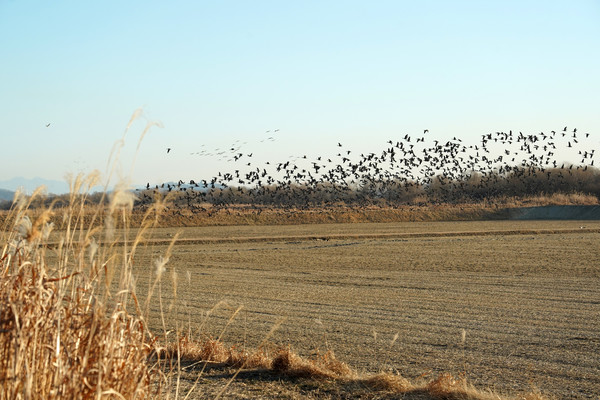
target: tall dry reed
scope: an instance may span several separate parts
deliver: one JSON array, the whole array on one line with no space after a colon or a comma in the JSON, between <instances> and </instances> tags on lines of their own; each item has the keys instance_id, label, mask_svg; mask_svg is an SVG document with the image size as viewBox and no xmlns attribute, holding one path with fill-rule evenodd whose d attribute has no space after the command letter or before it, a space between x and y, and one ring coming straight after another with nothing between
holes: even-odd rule
<instances>
[{"instance_id":1,"label":"tall dry reed","mask_svg":"<svg viewBox=\"0 0 600 400\"><path fill-rule=\"evenodd\" d=\"M0 234L0 399L32 399L147 398L159 395L166 379L162 367L148 361L156 351L156 337L147 329L142 306L136 297L132 265L136 250L151 227L155 226L162 203L158 202L145 213L131 241L130 221L135 195L125 184L118 184L109 193L108 184L115 170L123 138L115 146L109 165L102 204L90 210L86 205L92 189L99 184L100 173L70 177L70 192L67 206L54 209L54 203L33 210L32 203L45 204L43 188L38 189L30 196L17 192L10 210L3 219ZM132 121L141 114L136 110L125 132L124 137Z\"/></svg>"},{"instance_id":2,"label":"tall dry reed","mask_svg":"<svg viewBox=\"0 0 600 400\"><path fill-rule=\"evenodd\" d=\"M51 246L47 243L55 226L47 221L54 212L51 207L36 213L36 218L29 217L28 206L40 192L28 197L19 194L1 232L0 279L0 399L102 398L114 396L120 398L148 398L161 386L151 384L160 377L161 371L146 361L154 349L154 337L147 330L141 310L127 310L128 304L137 304L131 267L131 257L139 240L128 246L117 246L116 228L126 231L128 214L132 206L130 192L116 189L103 216L98 215L96 219L106 221L104 226L93 222L86 226L80 223L85 195L73 195L70 207L61 210L61 230ZM93 186L94 176L85 178L78 176L73 181L72 193L78 193L84 185ZM111 284L118 275L118 285Z\"/></svg>"}]
</instances>

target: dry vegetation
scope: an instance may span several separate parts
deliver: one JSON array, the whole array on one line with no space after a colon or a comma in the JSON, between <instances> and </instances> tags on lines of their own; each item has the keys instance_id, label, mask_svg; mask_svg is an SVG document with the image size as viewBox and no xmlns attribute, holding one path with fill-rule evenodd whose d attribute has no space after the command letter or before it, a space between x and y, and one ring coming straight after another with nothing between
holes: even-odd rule
<instances>
[{"instance_id":1,"label":"dry vegetation","mask_svg":"<svg viewBox=\"0 0 600 400\"><path fill-rule=\"evenodd\" d=\"M98 231L92 224L88 230L80 227L77 220L78 204L73 204L63 216L62 240L53 262L48 264L45 242L53 227L48 221L52 211L44 210L32 221L27 214L29 205L23 196L15 201L16 205L5 221L2 233L2 252L0 260L0 293L2 304L0 308L0 377L1 385L0 398L10 399L27 398L96 398L123 396L131 398L146 398L151 396L150 384L159 371L145 361L152 350L152 340L141 318L128 312L125 306L132 294L130 269L127 261L118 262L116 257L126 254L110 253L110 246L98 246L91 236ZM115 274L122 283L119 292L110 294L107 284ZM113 216L117 216L121 205L116 197L111 205Z\"/></svg>"},{"instance_id":2,"label":"dry vegetation","mask_svg":"<svg viewBox=\"0 0 600 400\"><path fill-rule=\"evenodd\" d=\"M178 302L178 280L173 267L165 274L166 266L174 263L177 235L173 235L170 243L158 245L150 239L159 231L158 222L168 203L158 201L135 221L136 229L132 229L133 197L129 191L117 189L102 206L88 208L86 195L72 195L68 206L55 208L51 205L32 209L37 193L30 197L18 197L2 220L0 271L0 398L179 398L195 392L199 397L251 397L237 384L246 371L259 371L288 379L278 387L267 380L254 380L263 397L274 397L288 384L289 396L294 398L314 396L336 398L357 397L372 398L403 393L422 398L502 398L484 391L478 391L468 384L466 379L444 373L411 383L396 373L361 373L336 358L330 350L302 358L280 337L277 324L257 333L263 338L253 347L247 347L242 337L232 337L234 311L218 336L211 336L209 327L192 332L192 321L185 323L171 316L192 313ZM219 388L203 381L216 362L233 371L225 380L217 380ZM73 193L84 193L93 183L94 176L87 178L77 177L73 184ZM323 383L316 390L305 390L296 378ZM233 345L224 346L224 334ZM540 394L532 393L529 398L541 398ZM217 291L230 289L214 286Z\"/></svg>"},{"instance_id":3,"label":"dry vegetation","mask_svg":"<svg viewBox=\"0 0 600 400\"><path fill-rule=\"evenodd\" d=\"M250 225L278 225L380 222L435 221L498 220L507 219L512 208L560 205L598 205L598 198L594 195L579 193L556 193L549 195L541 195L518 197L500 197L490 201L453 204L428 204L425 198L408 205L381 205L359 206L340 203L308 208L280 207L240 204L223 207L205 203L200 204L198 208L189 207L181 200L186 196L179 193L172 193L163 198L157 197L158 201L165 205L160 210L160 219L155 221L157 227L184 227ZM33 200L29 212L34 217L38 215L51 204L57 212L49 218L57 227L62 223L60 219L63 212L69 208L63 205L68 200L64 198L58 202L54 196L47 200ZM87 197L81 195L80 200L86 203L79 211L80 224L86 226L94 222L103 222L105 206L89 204ZM136 201L127 219L131 227L140 227L148 212L154 210L147 205ZM9 215L9 211L0 211L0 223Z\"/></svg>"}]
</instances>

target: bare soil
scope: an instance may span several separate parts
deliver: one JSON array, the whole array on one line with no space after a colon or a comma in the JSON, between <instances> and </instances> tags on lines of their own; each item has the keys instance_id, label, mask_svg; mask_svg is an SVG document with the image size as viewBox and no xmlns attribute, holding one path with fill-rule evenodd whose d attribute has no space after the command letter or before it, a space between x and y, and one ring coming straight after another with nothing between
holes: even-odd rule
<instances>
[{"instance_id":1,"label":"bare soil","mask_svg":"<svg viewBox=\"0 0 600 400\"><path fill-rule=\"evenodd\" d=\"M224 342L252 349L258 346L289 346L303 356L332 349L338 358L362 373L394 371L411 380L430 379L443 372L466 376L475 386L513 395L536 388L558 398L599 398L600 390L600 221L480 221L476 222L435 222L186 228L181 231L181 239L174 248L162 286L162 308L166 329L189 329L199 337L223 335ZM336 394L321 386L312 392L294 384L249 374L237 378L232 391L240 398L278 397L282 398L343 397L338 386ZM142 298L154 273L151 259L163 254L177 229L165 228L152 231L153 242L137 254L138 291ZM163 331L160 301L153 299L151 325L158 333ZM209 396L216 386L208 384L217 371L200 378L205 384L199 393ZM193 371L184 377L184 386L196 379ZM172 271L177 273L177 291L172 286ZM229 376L225 372L217 380L221 385ZM238 306L243 309L231 319ZM267 335L277 325L274 335Z\"/></svg>"}]
</instances>

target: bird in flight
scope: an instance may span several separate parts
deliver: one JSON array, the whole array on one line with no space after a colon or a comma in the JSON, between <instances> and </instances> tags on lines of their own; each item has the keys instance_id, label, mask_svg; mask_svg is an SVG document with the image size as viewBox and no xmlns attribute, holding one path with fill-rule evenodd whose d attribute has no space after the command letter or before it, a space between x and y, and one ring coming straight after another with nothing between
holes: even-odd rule
<instances>
[{"instance_id":1,"label":"bird in flight","mask_svg":"<svg viewBox=\"0 0 600 400\"><path fill-rule=\"evenodd\" d=\"M167 155L171 150L171 148L167 148Z\"/></svg>"},{"instance_id":2,"label":"bird in flight","mask_svg":"<svg viewBox=\"0 0 600 400\"><path fill-rule=\"evenodd\" d=\"M48 127L50 126L50 123L49 123L44 126Z\"/></svg>"}]
</instances>

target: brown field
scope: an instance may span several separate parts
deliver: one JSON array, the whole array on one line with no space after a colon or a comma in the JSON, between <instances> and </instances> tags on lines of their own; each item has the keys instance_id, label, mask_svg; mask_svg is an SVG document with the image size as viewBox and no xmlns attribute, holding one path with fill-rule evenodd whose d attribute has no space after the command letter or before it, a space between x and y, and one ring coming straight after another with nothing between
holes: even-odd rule
<instances>
[{"instance_id":1,"label":"brown field","mask_svg":"<svg viewBox=\"0 0 600 400\"><path fill-rule=\"evenodd\" d=\"M431 379L443 372L465 377L478 388L488 388L499 393L517 394L538 388L545 394L558 398L598 398L600 394L600 287L600 221L471 221L467 222L432 222L183 228L167 267L167 275L177 272L177 294L166 280L162 283L163 308L167 329L190 329L194 335L217 337L224 330L224 342L238 347L254 348L267 338L269 346L288 346L302 357L333 349L338 359L365 374L392 370L411 380ZM252 374L238 378L230 393L240 397L311 397L286 383L259 381ZM161 228L151 231L154 242L136 255L137 290L142 298L153 273L149 259L164 253L177 228ZM217 374L213 381L207 372L196 392L200 398L219 391L214 387L225 384L229 374ZM152 301L150 325L157 331L162 331L159 301ZM197 376L191 373L183 376L182 388ZM282 323L271 337L266 337L275 324ZM242 309L231 322L230 317L240 305Z\"/></svg>"}]
</instances>

